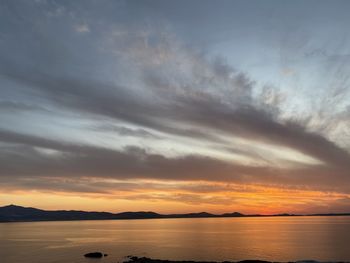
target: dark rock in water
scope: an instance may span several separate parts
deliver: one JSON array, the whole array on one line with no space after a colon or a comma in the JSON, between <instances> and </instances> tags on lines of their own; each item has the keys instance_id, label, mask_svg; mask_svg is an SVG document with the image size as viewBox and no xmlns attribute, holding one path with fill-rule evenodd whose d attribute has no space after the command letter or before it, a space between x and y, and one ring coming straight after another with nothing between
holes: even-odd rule
<instances>
[{"instance_id":1,"label":"dark rock in water","mask_svg":"<svg viewBox=\"0 0 350 263\"><path fill-rule=\"evenodd\" d=\"M107 256L107 254L104 254L100 252L90 252L92 253L88 253L84 255L85 257L92 258L102 258L103 256Z\"/></svg>"}]
</instances>

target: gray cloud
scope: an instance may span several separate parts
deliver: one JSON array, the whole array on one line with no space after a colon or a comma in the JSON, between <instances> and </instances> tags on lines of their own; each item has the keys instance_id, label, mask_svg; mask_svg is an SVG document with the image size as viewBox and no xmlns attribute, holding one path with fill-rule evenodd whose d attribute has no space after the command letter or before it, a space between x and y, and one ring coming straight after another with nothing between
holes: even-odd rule
<instances>
[{"instance_id":1,"label":"gray cloud","mask_svg":"<svg viewBox=\"0 0 350 263\"><path fill-rule=\"evenodd\" d=\"M201 127L206 130L241 137L255 141L261 141L292 148L311 156L331 165L347 165L349 158L348 152L322 136L313 132L309 132L300 124L289 121L282 123L274 119L272 115L246 102L243 95L243 104L237 103L233 109L213 96L207 93L176 95L172 96L172 101L166 101L162 104L151 103L127 91L121 87L89 81L56 78L33 72L15 75L8 73L7 76L31 86L40 91L53 101L60 105L83 112L122 120L165 132L178 132L179 128L173 128L170 122L186 124L195 127ZM241 90L246 85L250 88L249 82L239 80ZM187 134L180 131L179 135ZM171 93L171 87L166 90ZM237 75L240 80L242 75Z\"/></svg>"},{"instance_id":2,"label":"gray cloud","mask_svg":"<svg viewBox=\"0 0 350 263\"><path fill-rule=\"evenodd\" d=\"M110 132L115 133L121 136L127 136L143 138L157 139L161 139L161 136L155 134L147 130L140 128L131 128L120 125L116 125L108 123L105 123L100 125L96 125L92 127L87 127L102 132Z\"/></svg>"},{"instance_id":3,"label":"gray cloud","mask_svg":"<svg viewBox=\"0 0 350 263\"><path fill-rule=\"evenodd\" d=\"M74 145L36 137L1 131L0 136L1 141L8 143L13 146L2 147L0 158L1 167L0 172L5 181L11 178L45 178L56 177L69 178L92 177L123 179L152 179L185 181L190 180L220 181L244 183L259 183L272 186L285 185L304 187L321 190L335 190L349 192L347 170L342 167L333 168L321 166L308 166L289 170L269 167L257 167L225 162L205 156L187 156L176 158L167 158L161 155L149 153L140 148L130 147L120 151L83 145ZM59 152L42 152L38 148L54 150ZM41 188L46 183L40 182L37 186ZM333 180L336 173L337 180ZM48 184L53 183L47 179Z\"/></svg>"},{"instance_id":4,"label":"gray cloud","mask_svg":"<svg viewBox=\"0 0 350 263\"><path fill-rule=\"evenodd\" d=\"M3 112L20 112L35 111L39 111L48 112L48 110L37 105L32 105L24 103L12 101L0 101L0 111Z\"/></svg>"},{"instance_id":5,"label":"gray cloud","mask_svg":"<svg viewBox=\"0 0 350 263\"><path fill-rule=\"evenodd\" d=\"M0 131L0 171L3 185L21 185L18 178L69 178L96 177L125 179L136 178L150 178L168 180L199 180L256 183L271 185L337 190L349 192L349 177L350 159L349 152L338 140L310 127L310 122L303 122L282 116L281 104L288 103L288 97L282 101L280 95L266 88L259 96L255 95L259 86L249 75L232 67L223 59L218 59L181 42L171 31L161 26L140 26L145 18L132 23L125 14L117 21L100 20L99 9L91 13L87 12L93 3L89 3L87 9L76 9L73 3L63 6L49 1L47 5L37 8L31 4L16 5L9 2L2 3L2 18L9 22L8 28L1 28L0 43L0 75L2 80L13 85L2 85L4 99L0 104L0 110L12 116L17 111L27 112L45 109L48 104L58 111L71 111L82 119L97 123L90 129L105 132L114 132L120 136L128 136L158 140L164 138L157 135L184 137L205 143L211 143L220 149L256 159L269 159L249 149L236 149L230 145L231 138L243 139L255 144L262 143L294 150L321 161L318 165L295 164L292 168L265 167L228 162L199 153L172 158L150 152L138 147L129 147L119 150L48 139L44 136L31 136L25 131L13 132L13 127ZM101 189L73 183L76 185L57 184L57 188L80 191L104 191ZM346 89L347 75L342 76L342 81L330 92L337 102ZM32 179L30 187L49 188L53 181L35 183ZM116 125L119 121L133 125L134 129ZM85 34L76 33L77 25L90 25L80 29ZM13 88L22 96L12 96ZM139 7L135 13L142 12L143 8ZM342 72L337 67L335 76ZM34 100L30 103L23 103L27 100Z\"/></svg>"}]
</instances>

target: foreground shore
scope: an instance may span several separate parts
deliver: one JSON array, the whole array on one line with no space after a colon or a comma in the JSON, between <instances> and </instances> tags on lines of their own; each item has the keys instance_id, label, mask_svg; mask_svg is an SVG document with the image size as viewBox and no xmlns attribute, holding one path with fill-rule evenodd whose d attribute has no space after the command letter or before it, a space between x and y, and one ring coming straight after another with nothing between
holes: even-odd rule
<instances>
[{"instance_id":1,"label":"foreground shore","mask_svg":"<svg viewBox=\"0 0 350 263\"><path fill-rule=\"evenodd\" d=\"M129 256L127 261L124 261L124 263L271 263L270 261L256 260L247 260L234 262L228 261L219 262L211 261L199 261L183 260L185 261L180 260L178 261L174 260L170 260L154 259L145 257Z\"/></svg>"},{"instance_id":2,"label":"foreground shore","mask_svg":"<svg viewBox=\"0 0 350 263\"><path fill-rule=\"evenodd\" d=\"M216 262L214 261L186 261L188 260L182 261L170 260L154 259L145 257L129 256L128 256L126 261L122 262L125 263L279 263L279 262L259 260L249 260L235 261L237 262L231 261ZM300 261L293 262L291 261L287 263L319 263L319 261L309 260L302 260ZM334 263L346 263L348 262L344 262L338 261L340 262L331 262ZM327 262L323 262L321 263L325 263Z\"/></svg>"}]
</instances>

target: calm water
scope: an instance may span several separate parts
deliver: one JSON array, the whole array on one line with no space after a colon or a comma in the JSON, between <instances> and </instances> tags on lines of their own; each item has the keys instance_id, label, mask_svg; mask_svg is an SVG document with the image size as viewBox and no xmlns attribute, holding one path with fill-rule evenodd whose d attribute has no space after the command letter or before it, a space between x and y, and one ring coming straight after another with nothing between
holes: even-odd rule
<instances>
[{"instance_id":1,"label":"calm water","mask_svg":"<svg viewBox=\"0 0 350 263\"><path fill-rule=\"evenodd\" d=\"M91 263L97 260L83 258L82 254L93 251L103 251L111 256L96 262L104 263L121 261L128 254L167 259L213 260L218 261L227 260L260 259L280 261L311 259L323 261L350 261L350 217L267 217L265 218L235 218L179 219L132 220L114 221L90 221L56 222L12 223L0 224L0 262L5 263L19 263L78 262Z\"/></svg>"}]
</instances>

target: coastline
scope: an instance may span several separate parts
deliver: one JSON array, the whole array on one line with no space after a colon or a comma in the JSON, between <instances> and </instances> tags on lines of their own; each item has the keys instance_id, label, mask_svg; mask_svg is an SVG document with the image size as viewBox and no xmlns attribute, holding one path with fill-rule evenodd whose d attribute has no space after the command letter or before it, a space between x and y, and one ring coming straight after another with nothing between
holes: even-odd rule
<instances>
[{"instance_id":1,"label":"coastline","mask_svg":"<svg viewBox=\"0 0 350 263\"><path fill-rule=\"evenodd\" d=\"M127 260L122 263L349 263L350 261L321 261L309 260L289 261L287 262L269 261L255 259L251 259L238 261L204 261L182 260L173 260L155 259L146 257L128 256L127 255Z\"/></svg>"},{"instance_id":2,"label":"coastline","mask_svg":"<svg viewBox=\"0 0 350 263\"><path fill-rule=\"evenodd\" d=\"M170 219L193 218L243 218L262 217L260 218L269 217L299 217L322 216L350 216L350 213L336 213L314 214L294 214L288 213L264 215L265 214L244 214L237 212L219 214L215 214L206 212L195 212L183 214L162 214L151 211L121 212L117 213L90 211L66 210L46 210L30 207L23 207L15 205L9 205L7 206L0 207L0 223L17 222L32 222L55 221L75 221L98 220L127 220L150 219Z\"/></svg>"}]
</instances>

